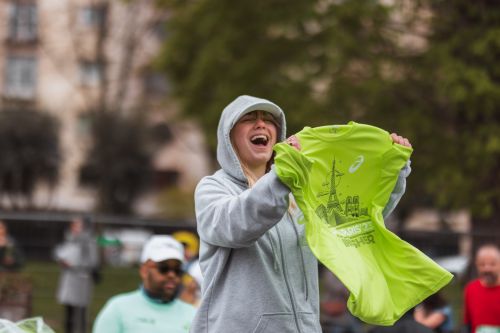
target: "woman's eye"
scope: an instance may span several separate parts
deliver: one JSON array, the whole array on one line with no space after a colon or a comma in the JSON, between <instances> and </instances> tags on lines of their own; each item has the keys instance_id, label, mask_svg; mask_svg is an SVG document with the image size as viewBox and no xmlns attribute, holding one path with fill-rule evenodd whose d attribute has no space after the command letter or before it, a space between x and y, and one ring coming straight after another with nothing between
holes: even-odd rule
<instances>
[{"instance_id":1,"label":"woman's eye","mask_svg":"<svg viewBox=\"0 0 500 333\"><path fill-rule=\"evenodd\" d=\"M254 121L255 119L255 117L249 116L245 116L241 118L241 121Z\"/></svg>"}]
</instances>

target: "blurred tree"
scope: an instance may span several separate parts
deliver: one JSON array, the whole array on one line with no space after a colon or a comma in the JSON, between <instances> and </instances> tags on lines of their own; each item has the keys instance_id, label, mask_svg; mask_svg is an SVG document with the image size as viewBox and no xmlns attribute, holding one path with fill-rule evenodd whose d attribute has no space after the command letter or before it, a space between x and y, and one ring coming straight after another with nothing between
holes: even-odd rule
<instances>
[{"instance_id":1,"label":"blurred tree","mask_svg":"<svg viewBox=\"0 0 500 333\"><path fill-rule=\"evenodd\" d=\"M485 0L472 2L461 0L450 2L434 0L420 2L432 12L428 49L423 53L414 57L408 57L404 79L397 83L390 94L395 108L405 111L392 120L410 136L418 150L413 161L414 167L410 189L414 203L423 204L432 203L442 208L468 208L472 215L475 244L485 241L498 241L500 237L500 65L500 8L496 2Z\"/></svg>"},{"instance_id":2,"label":"blurred tree","mask_svg":"<svg viewBox=\"0 0 500 333\"><path fill-rule=\"evenodd\" d=\"M50 186L56 183L61 156L59 148L59 125L53 116L42 112L16 109L17 110L1 110L0 115L0 195L3 199L3 205L7 204L9 208L33 208L32 196L36 185L43 181Z\"/></svg>"},{"instance_id":3,"label":"blurred tree","mask_svg":"<svg viewBox=\"0 0 500 333\"><path fill-rule=\"evenodd\" d=\"M99 198L99 205L98 210L105 213L118 214L127 214L133 212L133 205L135 200L148 183L151 177L152 168L151 163L151 154L148 149L147 129L143 121L137 117L124 116L117 112L100 111L91 114L91 119L93 134L93 144L90 150L85 164L82 169L82 183L94 185L98 188Z\"/></svg>"},{"instance_id":4,"label":"blurred tree","mask_svg":"<svg viewBox=\"0 0 500 333\"><path fill-rule=\"evenodd\" d=\"M214 1L206 0L187 1L159 0L160 4L170 9L174 13L167 25L168 37L157 65L166 72L173 83L174 93L186 113L201 120L213 149L217 123L222 108L240 94L249 94L269 98L286 110L289 134L300 130L305 125L315 125L329 123L341 123L351 119L358 119L371 110L372 99L384 88L383 74L388 63L398 61L393 40L387 32L391 8L376 1L355 0L351 1L271 0Z\"/></svg>"},{"instance_id":5,"label":"blurred tree","mask_svg":"<svg viewBox=\"0 0 500 333\"><path fill-rule=\"evenodd\" d=\"M141 115L148 111L150 106L144 101L138 102L135 107L127 106L126 100L137 72L136 64L142 58L141 42L151 30L151 22L144 19L144 3L136 0L121 0L121 6L116 6L114 10L120 10L122 17L126 17L126 24L118 25L112 19L113 4L111 0L104 0L94 5L101 9L102 18L96 30L94 61L102 66L104 74L99 83L98 97L96 105L89 105L88 115L92 126L92 143L81 171L81 181L98 189L97 211L105 213L116 214L130 214L134 212L134 203L143 190L149 185L152 178L152 167L151 162L153 145L164 144L171 140L169 128L154 127L151 132ZM106 47L113 38L116 43L112 55ZM120 33L111 31L119 26ZM89 89L89 94L95 93ZM115 67L116 73L112 72Z\"/></svg>"},{"instance_id":6,"label":"blurred tree","mask_svg":"<svg viewBox=\"0 0 500 333\"><path fill-rule=\"evenodd\" d=\"M176 187L171 187L161 192L158 198L159 206L161 209L160 214L164 217L170 219L184 220L186 221L193 220L194 216L194 208L193 191L186 191L180 188Z\"/></svg>"},{"instance_id":7,"label":"blurred tree","mask_svg":"<svg viewBox=\"0 0 500 333\"><path fill-rule=\"evenodd\" d=\"M477 2L429 0L413 2L395 0L390 7L384 2L356 0L351 1L269 0L218 1L200 0L192 1L158 0L160 4L174 12L167 28L169 35L157 64L172 81L173 91L185 113L201 119L213 148L215 144L216 126L222 108L241 93L269 98L285 109L290 133L300 130L305 124L311 126L355 120L372 124L403 134L411 139L417 151L412 158L414 170L407 193L400 207L400 212L422 205L445 209L466 208L471 210L475 231L484 233L495 228L497 238L500 231L500 134L500 85L500 63L496 60L500 51L500 9L494 1L482 0ZM415 38L424 40L416 49Z\"/></svg>"}]
</instances>

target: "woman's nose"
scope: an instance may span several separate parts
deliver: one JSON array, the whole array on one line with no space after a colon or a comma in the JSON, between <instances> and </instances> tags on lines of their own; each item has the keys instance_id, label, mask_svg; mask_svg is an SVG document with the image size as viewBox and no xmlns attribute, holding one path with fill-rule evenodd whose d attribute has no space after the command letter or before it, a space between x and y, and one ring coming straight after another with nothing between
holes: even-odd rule
<instances>
[{"instance_id":1,"label":"woman's nose","mask_svg":"<svg viewBox=\"0 0 500 333\"><path fill-rule=\"evenodd\" d=\"M266 124L264 120L260 117L258 117L255 121L255 126L258 127L265 127Z\"/></svg>"}]
</instances>

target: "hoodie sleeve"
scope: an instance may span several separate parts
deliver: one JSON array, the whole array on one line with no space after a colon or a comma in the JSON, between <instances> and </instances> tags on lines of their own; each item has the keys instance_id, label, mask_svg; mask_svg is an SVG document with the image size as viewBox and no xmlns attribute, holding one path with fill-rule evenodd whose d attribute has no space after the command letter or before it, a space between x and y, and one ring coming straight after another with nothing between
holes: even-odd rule
<instances>
[{"instance_id":1,"label":"hoodie sleeve","mask_svg":"<svg viewBox=\"0 0 500 333\"><path fill-rule=\"evenodd\" d=\"M398 177L397 181L388 201L384 209L382 214L384 218L390 215L397 205L402 197L406 189L406 179L412 171L410 166L411 162L410 159L401 170Z\"/></svg>"},{"instance_id":2,"label":"hoodie sleeve","mask_svg":"<svg viewBox=\"0 0 500 333\"><path fill-rule=\"evenodd\" d=\"M195 194L195 206L198 232L201 239L210 244L223 247L237 248L250 246L268 230L281 220L288 208L288 195L290 191L278 178L275 172L272 170L257 181L253 187L235 195L225 184L223 179L211 177L206 177L198 184Z\"/></svg>"}]
</instances>

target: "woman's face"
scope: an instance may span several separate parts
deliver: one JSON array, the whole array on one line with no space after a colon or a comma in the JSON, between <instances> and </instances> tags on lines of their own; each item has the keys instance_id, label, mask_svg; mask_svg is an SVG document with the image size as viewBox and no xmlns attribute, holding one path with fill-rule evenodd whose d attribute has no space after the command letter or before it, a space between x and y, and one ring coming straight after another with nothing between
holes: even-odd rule
<instances>
[{"instance_id":1,"label":"woman's face","mask_svg":"<svg viewBox=\"0 0 500 333\"><path fill-rule=\"evenodd\" d=\"M253 111L241 117L231 131L231 138L236 150L237 150L242 163L252 169L265 168L266 164L270 159L272 155L274 145L277 139L277 130L276 121L270 113L263 111Z\"/></svg>"}]
</instances>

